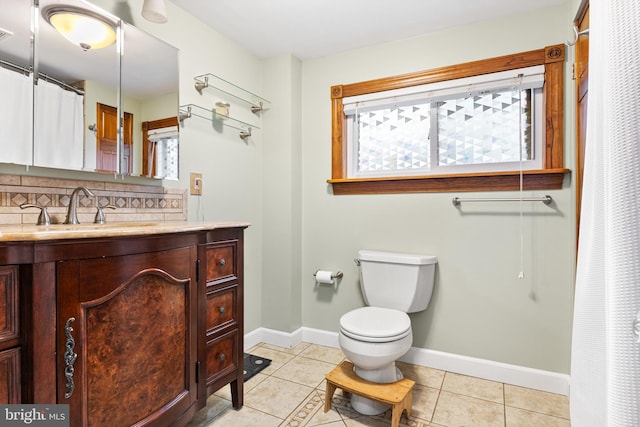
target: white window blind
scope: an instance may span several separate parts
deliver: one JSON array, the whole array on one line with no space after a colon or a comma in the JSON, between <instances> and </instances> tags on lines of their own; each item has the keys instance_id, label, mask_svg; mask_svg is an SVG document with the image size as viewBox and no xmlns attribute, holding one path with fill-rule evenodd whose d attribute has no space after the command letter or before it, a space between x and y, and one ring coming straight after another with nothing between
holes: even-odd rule
<instances>
[{"instance_id":1,"label":"white window blind","mask_svg":"<svg viewBox=\"0 0 640 427\"><path fill-rule=\"evenodd\" d=\"M343 98L343 110L346 115L354 114L356 109L361 110L391 104L399 106L415 104L422 102L440 101L461 95L473 96L479 93L505 88L512 88L517 90L542 87L544 82L544 65L536 66L507 71L433 83Z\"/></svg>"},{"instance_id":2,"label":"white window blind","mask_svg":"<svg viewBox=\"0 0 640 427\"><path fill-rule=\"evenodd\" d=\"M157 141L162 139L166 139L177 138L179 134L179 130L177 126L171 126L167 127L154 129L148 131L148 139L151 141Z\"/></svg>"},{"instance_id":3,"label":"white window blind","mask_svg":"<svg viewBox=\"0 0 640 427\"><path fill-rule=\"evenodd\" d=\"M542 164L542 87L544 83L544 65L520 69L356 96L343 99L344 112L347 118L348 177L374 177L419 175L540 168Z\"/></svg>"}]
</instances>

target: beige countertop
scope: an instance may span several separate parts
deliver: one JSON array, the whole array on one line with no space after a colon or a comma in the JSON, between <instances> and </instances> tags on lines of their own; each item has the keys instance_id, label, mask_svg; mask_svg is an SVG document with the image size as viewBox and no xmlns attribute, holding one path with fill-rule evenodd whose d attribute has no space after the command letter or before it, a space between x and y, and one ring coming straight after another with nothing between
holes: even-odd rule
<instances>
[{"instance_id":1,"label":"beige countertop","mask_svg":"<svg viewBox=\"0 0 640 427\"><path fill-rule=\"evenodd\" d=\"M0 225L0 242L54 240L110 237L144 235L178 233L209 230L223 228L247 227L251 224L244 222L194 222L169 221L165 222L116 222L104 224L80 224L76 225L64 224L54 224L47 226L43 226L26 224Z\"/></svg>"}]
</instances>

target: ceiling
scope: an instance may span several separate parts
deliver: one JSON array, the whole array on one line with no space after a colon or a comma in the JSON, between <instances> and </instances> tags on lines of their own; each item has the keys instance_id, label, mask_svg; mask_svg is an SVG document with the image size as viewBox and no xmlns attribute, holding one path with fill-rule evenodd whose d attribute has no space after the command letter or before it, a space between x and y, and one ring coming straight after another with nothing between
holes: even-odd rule
<instances>
[{"instance_id":1,"label":"ceiling","mask_svg":"<svg viewBox=\"0 0 640 427\"><path fill-rule=\"evenodd\" d=\"M203 21L218 32L224 35L260 58L267 58L290 53L302 60L306 60L331 55L339 52L416 36L453 27L502 16L506 16L564 3L569 0L342 0L170 0L175 4Z\"/></svg>"}]
</instances>

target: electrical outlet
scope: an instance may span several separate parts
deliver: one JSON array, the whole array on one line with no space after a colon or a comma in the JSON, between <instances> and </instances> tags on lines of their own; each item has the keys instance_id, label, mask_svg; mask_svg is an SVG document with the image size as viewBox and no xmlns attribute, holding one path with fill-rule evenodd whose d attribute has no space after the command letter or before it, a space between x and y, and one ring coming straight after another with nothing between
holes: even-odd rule
<instances>
[{"instance_id":1,"label":"electrical outlet","mask_svg":"<svg viewBox=\"0 0 640 427\"><path fill-rule=\"evenodd\" d=\"M202 173L197 173L191 172L190 175L190 194L193 195L202 195L202 191L203 183Z\"/></svg>"}]
</instances>

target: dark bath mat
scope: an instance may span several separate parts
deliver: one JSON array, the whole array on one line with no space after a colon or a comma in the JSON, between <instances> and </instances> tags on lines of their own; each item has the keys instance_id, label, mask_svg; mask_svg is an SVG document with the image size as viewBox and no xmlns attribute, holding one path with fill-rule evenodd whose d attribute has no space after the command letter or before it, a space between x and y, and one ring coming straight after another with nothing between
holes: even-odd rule
<instances>
[{"instance_id":1,"label":"dark bath mat","mask_svg":"<svg viewBox=\"0 0 640 427\"><path fill-rule=\"evenodd\" d=\"M270 364L271 360L269 359L245 353L244 352L244 381L246 381L265 368Z\"/></svg>"}]
</instances>

